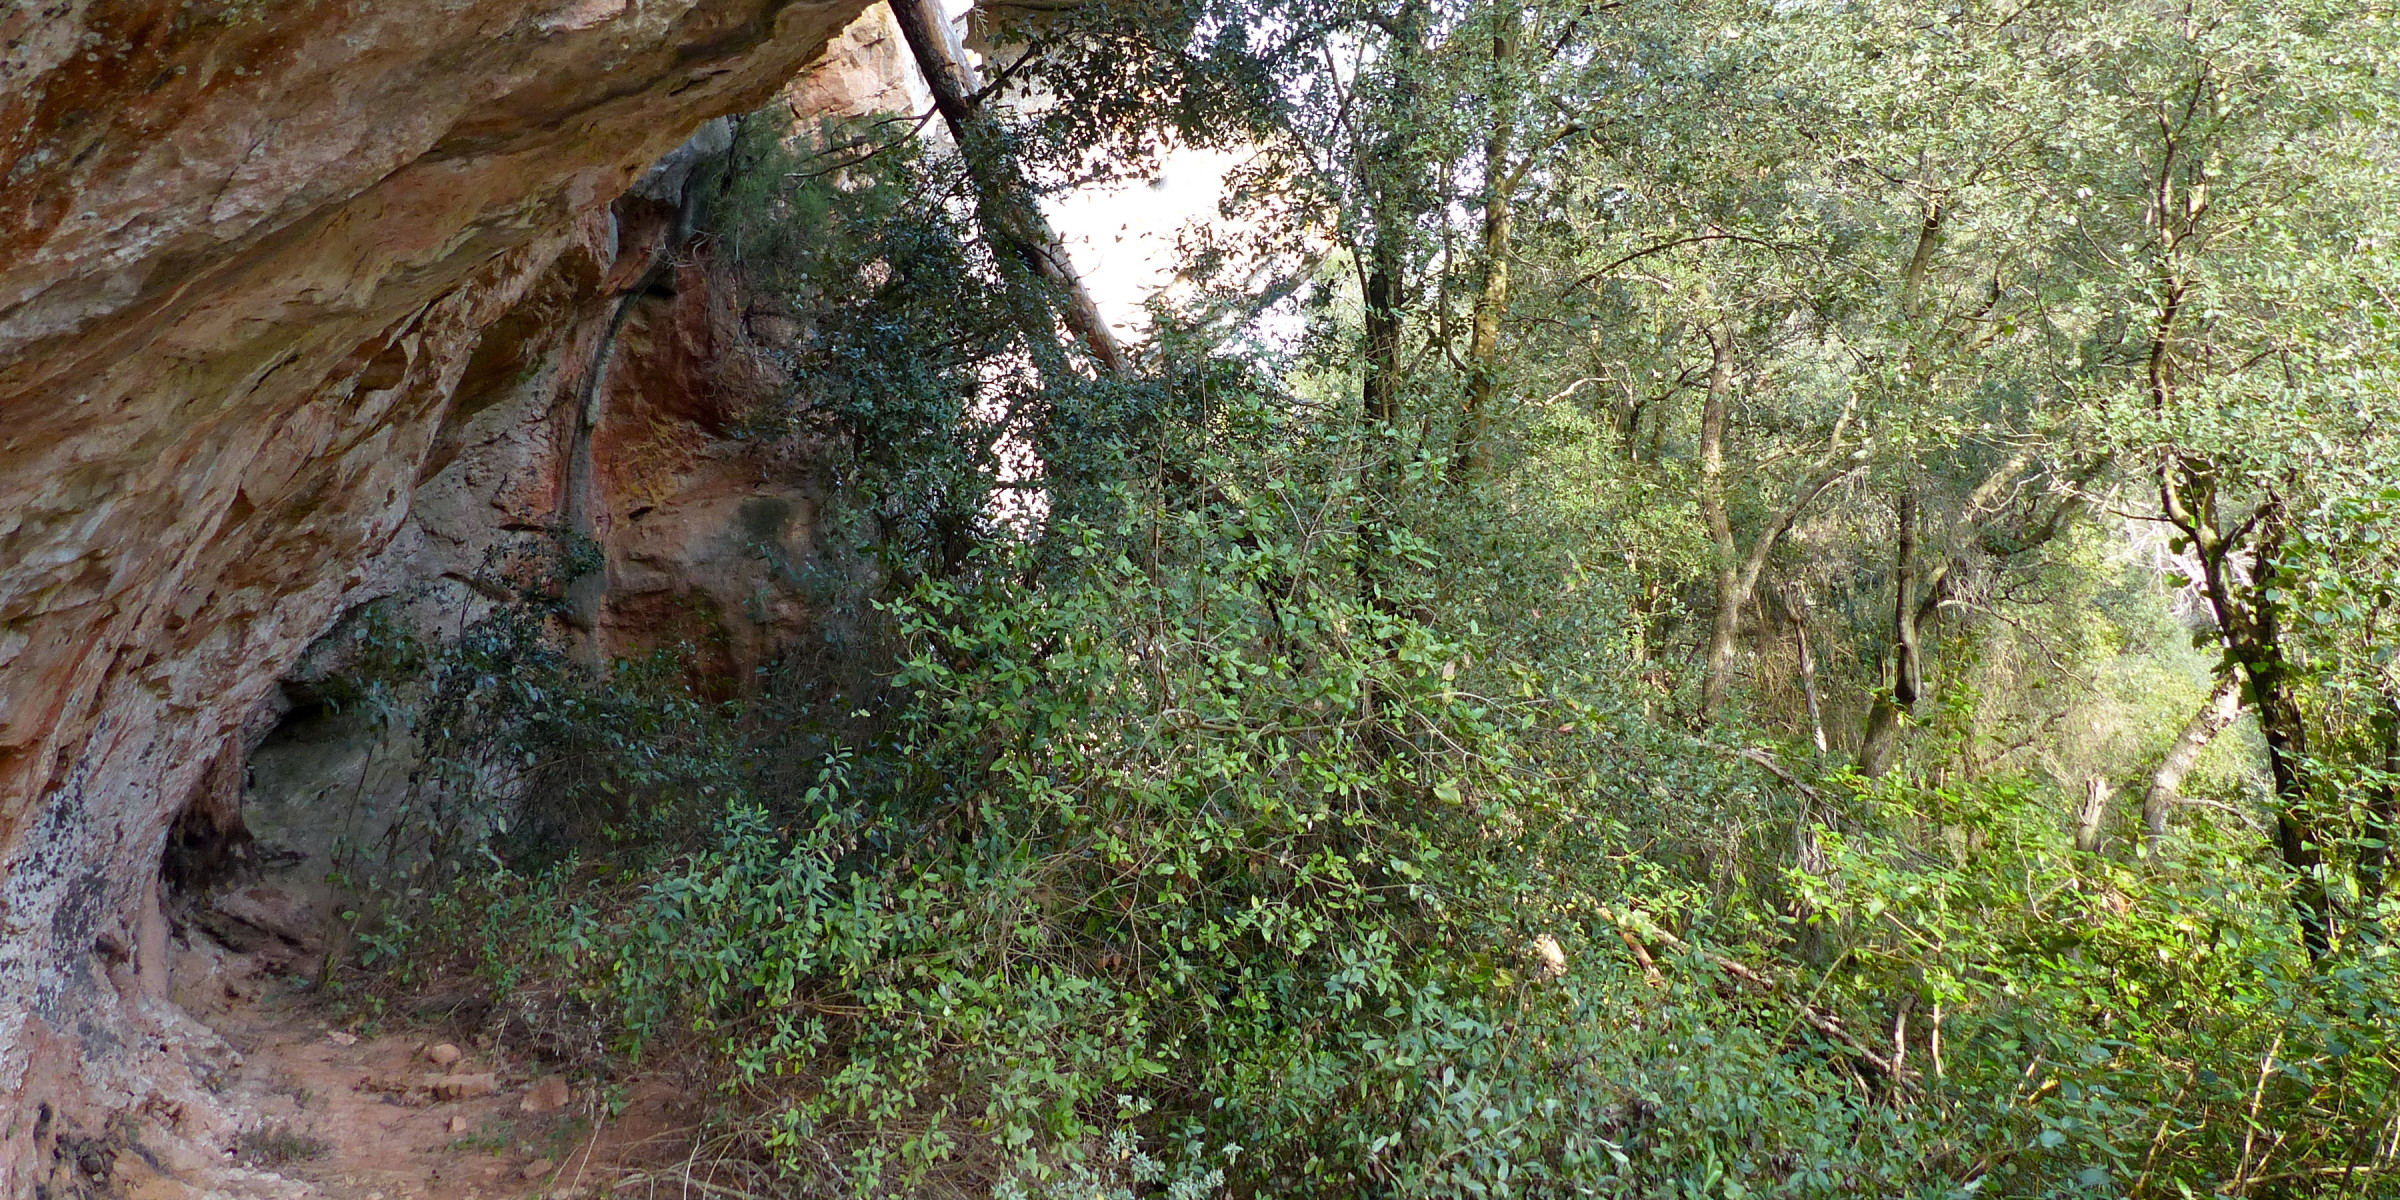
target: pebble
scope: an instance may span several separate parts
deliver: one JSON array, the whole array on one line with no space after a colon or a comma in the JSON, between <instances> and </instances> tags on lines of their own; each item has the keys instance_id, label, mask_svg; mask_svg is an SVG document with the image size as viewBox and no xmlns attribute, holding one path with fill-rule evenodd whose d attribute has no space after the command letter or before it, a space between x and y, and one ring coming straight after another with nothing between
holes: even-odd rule
<instances>
[{"instance_id":1,"label":"pebble","mask_svg":"<svg viewBox=\"0 0 2400 1200\"><path fill-rule=\"evenodd\" d=\"M498 1078L494 1073L461 1074L423 1076L419 1083L429 1095L438 1100L450 1100L467 1099L496 1093L499 1089Z\"/></svg>"},{"instance_id":2,"label":"pebble","mask_svg":"<svg viewBox=\"0 0 2400 1200\"><path fill-rule=\"evenodd\" d=\"M426 1059L438 1066L447 1067L459 1062L463 1056L460 1048L451 1043L443 1042L431 1045L425 1051Z\"/></svg>"},{"instance_id":3,"label":"pebble","mask_svg":"<svg viewBox=\"0 0 2400 1200\"><path fill-rule=\"evenodd\" d=\"M449 1132L454 1135L467 1133L468 1127L467 1119L462 1115L453 1115L450 1119L448 1125Z\"/></svg>"},{"instance_id":4,"label":"pebble","mask_svg":"<svg viewBox=\"0 0 2400 1200\"><path fill-rule=\"evenodd\" d=\"M549 1173L555 1165L552 1160L546 1157L541 1157L533 1160L525 1165L521 1172L522 1177L529 1180L537 1179Z\"/></svg>"},{"instance_id":5,"label":"pebble","mask_svg":"<svg viewBox=\"0 0 2400 1200\"><path fill-rule=\"evenodd\" d=\"M522 1111L533 1113L544 1113L553 1112L565 1107L571 1097L565 1078L554 1075L543 1078L527 1091L521 1102Z\"/></svg>"},{"instance_id":6,"label":"pebble","mask_svg":"<svg viewBox=\"0 0 2400 1200\"><path fill-rule=\"evenodd\" d=\"M329 1030L326 1037L336 1045L345 1046L354 1046L359 1039L353 1034L340 1030Z\"/></svg>"}]
</instances>

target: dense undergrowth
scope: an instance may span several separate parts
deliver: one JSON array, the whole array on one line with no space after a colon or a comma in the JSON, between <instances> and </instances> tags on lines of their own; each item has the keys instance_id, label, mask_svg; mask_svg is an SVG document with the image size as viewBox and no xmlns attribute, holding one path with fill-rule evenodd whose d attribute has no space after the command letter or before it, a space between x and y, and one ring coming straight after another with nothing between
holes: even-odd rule
<instances>
[{"instance_id":1,"label":"dense undergrowth","mask_svg":"<svg viewBox=\"0 0 2400 1200\"><path fill-rule=\"evenodd\" d=\"M822 597L843 638L724 700L671 654L587 673L551 643L550 591L532 585L453 644L395 646L361 688L411 696L428 795L365 888L356 1004L471 987L515 1036L597 1077L671 1061L719 1095L709 1147L758 1194L1138 1196L2377 1196L2400 1188L2400 959L2377 819L2400 765L2371 756L2388 509L2370 463L2334 518L2288 509L2289 540L2222 560L2295 628L2289 659L2241 660L2159 562L2179 553L2115 511L2153 481L2165 401L2118 433L2075 423L2140 386L2119 327L2024 310L1974 351L1866 317L1889 280L1823 282L1896 246L1871 214L1779 284L1755 260L1636 280L1694 305L1679 316L1602 287L1588 308L1522 306L1565 390L1481 429L1491 375L1422 365L1470 322L1428 297L1410 420L1356 402L1405 364L1373 342L1378 272L1420 270L1467 295L1449 244L1379 242L1397 195L1442 221L1452 209L1362 173L1294 346L1228 349L1212 312L1161 309L1140 370L1113 374L1073 360L977 228L955 160L840 130L792 140L754 123L741 140L712 245L801 327L786 403L754 413L752 437L822 439L840 476L824 536L855 569ZM2075 801L2150 769L2223 650L2255 709L2283 670L2312 672L2290 727L2326 731L2308 758L2244 729L2221 740L2169 829ZM1444 84L1438 56L1340 96L1345 123L1417 113L1357 161L1474 153L1423 110L1427 89L1457 86L1461 114L1493 104L1490 81ZM1619 236L1572 210L1586 192L1622 221L1639 208L1620 161L1552 198L1553 244ZM1842 658L1815 663L1805 602L1741 590L1742 537L1797 596L1817 588ZM1844 158L1750 209L1838 224ZM1667 107L1664 39L1640 41L1615 95ZM1910 370L1955 352L1956 413L1911 390ZM1791 493L1847 506L1764 539L1754 532ZM1718 327L1710 270L1777 301ZM2304 817L2324 859L2301 871L2271 832ZM1753 439L1755 480L1727 480L1726 423ZM1909 557L1939 516L1957 524L1947 566ZM1888 761L1825 729L1862 721L1897 740ZM1625 402L1575 399L1623 366ZM1817 461L1817 493L1769 477ZM2260 495L2312 478L2294 457ZM1877 370L1907 402L1871 410ZM1758 358L1731 404L1738 341ZM2077 259L2052 298L2094 285ZM1914 245L1932 259L1939 206Z\"/></svg>"},{"instance_id":2,"label":"dense undergrowth","mask_svg":"<svg viewBox=\"0 0 2400 1200\"><path fill-rule=\"evenodd\" d=\"M1839 813L1821 873L1790 881L1802 905L1769 910L1658 849L1743 814L1757 795L1713 750L1531 686L1494 698L1452 686L1462 647L1313 578L1271 509L1080 534L1048 587L1029 592L995 559L988 586L928 585L895 607L907 700L880 746L837 750L804 794L760 796L739 781L740 705L705 709L665 688L646 722L624 724L625 691L590 701L622 738L592 788L654 797L632 809L706 844L643 863L588 843L581 859L467 872L408 918L398 984L434 966L469 969L539 1037L595 1029L580 1066L601 1071L657 1051L697 1058L724 1088L734 1148L775 1164L775 1186L809 1194L978 1193L1005 1179L1071 1196L1168 1185L1170 1194L2033 1195L2177 1194L2245 1176L2291 1195L2351 1186L2318 1170L2370 1154L2389 1126L2400 962L2373 942L2313 969L2292 941L2282 887L2240 846L2193 842L2164 868L2074 856L2036 790L2003 782L1940 791L1901 781L1816 795ZM658 723L725 723L660 760ZM1828 932L1811 962L1791 921L1796 910ZM1676 816L1646 798L1661 777L1677 780ZM484 947L479 957L444 963L439 946Z\"/></svg>"},{"instance_id":3,"label":"dense undergrowth","mask_svg":"<svg viewBox=\"0 0 2400 1200\"><path fill-rule=\"evenodd\" d=\"M2370 940L2314 967L2291 938L2284 888L2243 843L2198 837L2148 865L2072 853L2044 790L2006 778L1953 786L1839 776L1786 787L1730 751L1524 669L1470 668L1473 645L1357 597L1351 552L1275 486L1216 459L1223 496L1198 507L1120 496L1125 522L991 547L957 578L925 581L887 606L900 699L874 736L820 754L805 790L761 786L774 701L704 704L671 671L626 669L604 684L552 660L474 686L529 689L484 728L513 754L582 764L538 803L575 819L532 848L494 836L499 865L462 871L385 930L382 988L468 971L538 1041L603 1074L664 1053L723 1087L722 1153L771 1166L759 1190L803 1194L980 1194L999 1185L1058 1195L2176 1195L2246 1178L2259 1194L2372 1194L2329 1169L2373 1157L2390 1127L2400 956ZM1819 828L1819 869L1727 878L1711 839L1790 836ZM1253 409L1260 437L1289 436Z\"/></svg>"}]
</instances>

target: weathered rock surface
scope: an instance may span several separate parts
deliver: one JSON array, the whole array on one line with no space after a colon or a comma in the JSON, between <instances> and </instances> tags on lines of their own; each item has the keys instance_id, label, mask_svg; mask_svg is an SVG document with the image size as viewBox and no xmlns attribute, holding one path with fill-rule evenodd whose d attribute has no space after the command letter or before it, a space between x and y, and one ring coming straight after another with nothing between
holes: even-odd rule
<instances>
[{"instance_id":1,"label":"weathered rock surface","mask_svg":"<svg viewBox=\"0 0 2400 1200\"><path fill-rule=\"evenodd\" d=\"M433 643L461 635L531 576L557 569L562 550L583 538L599 569L570 583L561 633L587 661L605 662L672 645L709 694L739 693L761 664L818 627L805 583L816 561L817 459L810 444L738 437L742 413L786 384L777 361L747 334L745 290L707 234L692 232L690 207L714 192L724 131L707 127L611 206L607 240L578 238L475 345L411 490L405 517L345 596L345 617L294 663L222 753L239 771L238 829L319 912L334 906L321 880L340 845L383 845L389 820L428 784L410 722L368 708L319 702L365 672L394 633ZM479 790L504 795L516 782L504 769ZM195 804L177 824L177 841L202 807ZM409 710L415 688L388 700Z\"/></svg>"},{"instance_id":2,"label":"weathered rock surface","mask_svg":"<svg viewBox=\"0 0 2400 1200\"><path fill-rule=\"evenodd\" d=\"M567 523L610 547L609 578L586 608L595 653L642 644L665 607L749 604L776 544L795 554L808 524L808 495L724 443L725 404L747 386L726 347L739 315L703 259L675 258L673 195L619 196L712 116L755 107L785 85L863 5L855 0L23 0L0 14L0 1196L32 1195L129 1119L198 1147L224 1134L196 1063L223 1049L176 1007L157 866L178 812L226 815L280 678L345 610L439 577L471 593L474 563L501 536ZM758 656L781 616L725 621L728 662Z\"/></svg>"}]
</instances>

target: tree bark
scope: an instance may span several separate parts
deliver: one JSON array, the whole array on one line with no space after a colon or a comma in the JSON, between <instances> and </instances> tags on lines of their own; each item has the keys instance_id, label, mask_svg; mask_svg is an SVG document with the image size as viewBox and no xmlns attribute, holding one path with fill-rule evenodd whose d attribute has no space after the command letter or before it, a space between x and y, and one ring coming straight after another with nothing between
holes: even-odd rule
<instances>
[{"instance_id":1,"label":"tree bark","mask_svg":"<svg viewBox=\"0 0 2400 1200\"><path fill-rule=\"evenodd\" d=\"M1361 599L1371 605L1382 605L1381 560L1389 541L1389 526L1402 476L1399 432L1403 326L1402 276L1405 266L1396 231L1380 230L1371 250L1371 262L1362 286L1365 353L1361 398L1368 462L1364 473L1368 484L1361 498L1357 567Z\"/></svg>"},{"instance_id":2,"label":"tree bark","mask_svg":"<svg viewBox=\"0 0 2400 1200\"><path fill-rule=\"evenodd\" d=\"M1919 683L1917 573L1917 494L1913 481L1903 490L1899 507L1895 605L1892 632L1894 647L1892 684L1874 695L1860 745L1858 767L1870 779L1888 772L1895 757L1902 720L1913 708ZM1913 329L1922 313L1924 285L1937 252L1947 211L1939 199L1928 203L1913 250L1901 274L1900 314ZM1921 341L1908 357L1912 377L1925 374Z\"/></svg>"},{"instance_id":3,"label":"tree bark","mask_svg":"<svg viewBox=\"0 0 2400 1200\"><path fill-rule=\"evenodd\" d=\"M2331 903L2325 885L2321 847L2308 822L2308 784L2302 766L2307 754L2306 729L2284 658L2279 616L2264 592L2274 577L2284 535L2283 499L2270 491L2248 517L2231 526L2222 523L2216 469L2202 454L2179 450L2159 466L2161 512L2190 542L2201 569L2204 592L2229 653L2243 676L2266 745L2276 801L2274 849L2293 878L2293 905L2303 944L2313 961L2329 951L2332 939ZM2163 416L2174 411L2184 357L2179 350L2181 316L2193 298L2186 243L2201 244L2210 207L2205 184L2191 181L2180 204L2168 202L2174 180L2166 173L2180 149L2169 128L2154 201L2145 216L2161 259L2143 384L2153 412Z\"/></svg>"},{"instance_id":4,"label":"tree bark","mask_svg":"<svg viewBox=\"0 0 2400 1200\"><path fill-rule=\"evenodd\" d=\"M1917 490L1913 482L1903 489L1898 507L1893 692L1894 701L1905 711L1912 710L1921 692L1920 626L1917 617L1919 601L1919 507Z\"/></svg>"},{"instance_id":5,"label":"tree bark","mask_svg":"<svg viewBox=\"0 0 2400 1200\"><path fill-rule=\"evenodd\" d=\"M2074 834L2074 844L2077 852L2096 855L2100 852L2109 805L2113 795L2113 786L2104 777L2087 778L2084 798L2077 807Z\"/></svg>"},{"instance_id":6,"label":"tree bark","mask_svg":"<svg viewBox=\"0 0 2400 1200\"><path fill-rule=\"evenodd\" d=\"M2370 792L2363 830L2367 843L2361 850L2354 871L2359 886L2362 908L2371 909L2383 898L2388 886L2388 868L2395 851L2392 840L2400 834L2400 695L2385 694L2383 708L2372 721L2381 747L2381 768L2386 778Z\"/></svg>"},{"instance_id":7,"label":"tree bark","mask_svg":"<svg viewBox=\"0 0 2400 1200\"><path fill-rule=\"evenodd\" d=\"M1886 694L1878 693L1872 703L1862 741L1858 764L1861 773L1870 778L1879 777L1890 770L1897 748L1901 711Z\"/></svg>"},{"instance_id":8,"label":"tree bark","mask_svg":"<svg viewBox=\"0 0 2400 1200\"><path fill-rule=\"evenodd\" d=\"M981 105L982 84L936 0L890 0L889 5L942 117L958 145L976 195L978 214L988 232L1024 267L1031 270L1057 293L1065 322L1111 375L1124 375L1130 371L1130 360L1091 298L1061 240L1048 223L1006 149L999 127Z\"/></svg>"},{"instance_id":9,"label":"tree bark","mask_svg":"<svg viewBox=\"0 0 2400 1200\"><path fill-rule=\"evenodd\" d=\"M1918 497L1913 484L1904 489L1898 503L1893 624L1892 678L1889 688L1876 693L1858 758L1861 772L1872 779L1888 772L1896 755L1899 731L1904 717L1912 711L1921 687L1920 646L1921 606L1918 578Z\"/></svg>"},{"instance_id":10,"label":"tree bark","mask_svg":"<svg viewBox=\"0 0 2400 1200\"><path fill-rule=\"evenodd\" d=\"M1940 199L1928 202L1918 238L1908 263L1903 271L1901 305L1903 316L1913 322L1922 314L1924 285L1940 243L1948 210Z\"/></svg>"},{"instance_id":11,"label":"tree bark","mask_svg":"<svg viewBox=\"0 0 2400 1200\"><path fill-rule=\"evenodd\" d=\"M2216 476L2206 462L2181 454L2160 469L2161 500L2165 515L2190 541L2200 565L2203 588L2229 652L2245 679L2264 740L2276 799L2274 848L2293 879L2293 900L2303 942L2312 958L2322 957L2332 946L2331 903L2323 876L2322 845L2308 818L2309 787L2303 768L2308 754L2307 731L2283 651L2279 613L2263 594L2275 574L2286 527L2281 499L2271 495L2228 536L2219 520ZM2157 390L2161 368L2154 355L2153 386ZM2242 571L2240 561L2246 549L2249 569Z\"/></svg>"},{"instance_id":12,"label":"tree bark","mask_svg":"<svg viewBox=\"0 0 2400 1200\"><path fill-rule=\"evenodd\" d=\"M1409 236L1424 201L1423 163L1398 133L1388 132L1356 145L1356 168L1373 230L1361 263L1362 335L1361 417L1368 443L1360 510L1355 565L1362 602L1380 608L1389 606L1382 584L1382 560L1387 550L1404 474L1401 432L1404 361L1405 312L1409 295ZM1402 83L1398 91L1404 117L1412 117L1422 92L1410 66L1423 56L1423 4L1408 0L1391 27L1393 66Z\"/></svg>"},{"instance_id":13,"label":"tree bark","mask_svg":"<svg viewBox=\"0 0 2400 1200\"><path fill-rule=\"evenodd\" d=\"M1488 439L1500 374L1498 358L1501 318L1507 307L1510 285L1509 256L1513 223L1513 192L1519 180L1509 161L1515 130L1512 105L1505 96L1494 96L1495 122L1486 140L1484 157L1485 195L1482 236L1482 279L1473 310L1469 348L1467 389L1451 465L1452 482L1461 482L1484 471L1489 452ZM1514 56L1517 34L1514 0L1501 6L1507 15L1493 36L1493 74L1505 83L1505 69Z\"/></svg>"},{"instance_id":14,"label":"tree bark","mask_svg":"<svg viewBox=\"0 0 2400 1200\"><path fill-rule=\"evenodd\" d=\"M1740 610L1743 605L1739 584L1740 550L1731 526L1724 490L1724 439L1733 357L1731 335L1711 334L1712 364L1700 422L1700 505L1715 552L1716 574L1714 584L1716 609L1712 624L1701 706L1703 721L1711 719L1724 702L1730 689Z\"/></svg>"},{"instance_id":15,"label":"tree bark","mask_svg":"<svg viewBox=\"0 0 2400 1200\"><path fill-rule=\"evenodd\" d=\"M1810 630L1810 607L1806 592L1795 586L1786 593L1786 607L1792 619L1804 697L1814 745L1819 755L1829 753L1829 744L1824 725Z\"/></svg>"},{"instance_id":16,"label":"tree bark","mask_svg":"<svg viewBox=\"0 0 2400 1200\"><path fill-rule=\"evenodd\" d=\"M1405 269L1396 233L1379 233L1373 249L1371 266L1365 282L1363 326L1366 358L1362 387L1363 414L1371 432L1380 435L1395 431L1399 422L1403 327L1402 274Z\"/></svg>"},{"instance_id":17,"label":"tree bark","mask_svg":"<svg viewBox=\"0 0 2400 1200\"><path fill-rule=\"evenodd\" d=\"M1912 579L1916 594L1912 608L1903 608L1895 598L1893 642L1906 648L1908 670L1894 681L1894 691L1879 693L1870 708L1859 757L1860 770L1871 777L1887 772L1895 756L1900 728L1910 709L1893 703L1894 694L1905 684L1911 707L1921 691L1924 665L1923 638L1926 629L1974 569L1977 556L2003 561L2032 550L2053 539L2082 504L2080 493L2069 495L2032 529L2005 541L1986 529L1956 548L1929 577L1923 566L1924 514L1913 494L1903 496L1903 503L1917 505L1916 520L1902 523L1905 540L1900 553L1914 561L1904 573ZM2033 455L2022 449L1988 474L1968 496L1963 512L1971 526L2017 478Z\"/></svg>"},{"instance_id":18,"label":"tree bark","mask_svg":"<svg viewBox=\"0 0 2400 1200\"><path fill-rule=\"evenodd\" d=\"M1712 363L1701 423L1699 502L1716 554L1716 610L1712 622L1700 714L1702 724L1711 721L1729 698L1735 663L1741 611L1750 604L1773 548L1806 508L1852 468L1840 458L1838 434L1813 475L1802 479L1788 503L1764 524L1745 553L1733 531L1726 497L1724 443L1734 355L1731 333L1711 332Z\"/></svg>"},{"instance_id":19,"label":"tree bark","mask_svg":"<svg viewBox=\"0 0 2400 1200\"><path fill-rule=\"evenodd\" d=\"M2223 680L2189 719L2151 777L2142 808L2147 849L2154 854L2163 840L2172 811L2180 799L2180 786L2209 744L2238 717L2241 708L2239 680L2230 676Z\"/></svg>"}]
</instances>

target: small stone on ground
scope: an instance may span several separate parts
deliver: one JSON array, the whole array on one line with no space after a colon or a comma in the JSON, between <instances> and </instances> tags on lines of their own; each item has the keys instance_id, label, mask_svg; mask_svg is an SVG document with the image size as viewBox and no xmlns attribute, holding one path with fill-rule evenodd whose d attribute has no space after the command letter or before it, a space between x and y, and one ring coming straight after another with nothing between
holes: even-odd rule
<instances>
[{"instance_id":1,"label":"small stone on ground","mask_svg":"<svg viewBox=\"0 0 2400 1200\"><path fill-rule=\"evenodd\" d=\"M568 1103L571 1095L564 1077L554 1075L543 1078L528 1090L521 1103L523 1111L531 1113L546 1113L558 1111Z\"/></svg>"}]
</instances>

